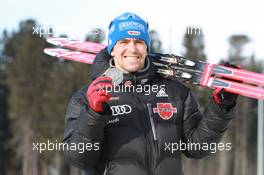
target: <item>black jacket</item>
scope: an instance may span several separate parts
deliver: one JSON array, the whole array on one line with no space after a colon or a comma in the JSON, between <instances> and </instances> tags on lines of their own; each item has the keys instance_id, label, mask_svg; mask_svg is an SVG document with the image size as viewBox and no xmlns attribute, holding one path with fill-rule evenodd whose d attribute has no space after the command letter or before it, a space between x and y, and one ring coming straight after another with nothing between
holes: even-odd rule
<instances>
[{"instance_id":1,"label":"black jacket","mask_svg":"<svg viewBox=\"0 0 264 175\"><path fill-rule=\"evenodd\" d=\"M95 174L122 175L179 175L182 173L181 156L182 151L187 157L194 158L200 158L210 153L210 151L203 149L190 149L180 150L180 144L192 144L196 143L201 145L215 143L219 142L230 121L234 116L234 109L229 110L227 113L222 112L218 105L211 99L204 113L200 113L196 99L187 87L180 82L163 79L156 75L154 66L150 63L144 71L132 74L126 74L122 85L133 84L134 90L123 89L123 92L112 92L112 97L109 103L111 110L107 108L103 115L90 110L85 94L87 87L85 87L76 93L70 100L67 110L64 143L72 144L87 144L89 149L85 151L80 151L72 149L65 149L64 154L67 161L71 164L83 169L93 169ZM97 58L92 71L92 77L100 76L108 66L105 53L101 53ZM148 88L152 88L149 94ZM141 90L136 88L142 86Z\"/></svg>"}]
</instances>

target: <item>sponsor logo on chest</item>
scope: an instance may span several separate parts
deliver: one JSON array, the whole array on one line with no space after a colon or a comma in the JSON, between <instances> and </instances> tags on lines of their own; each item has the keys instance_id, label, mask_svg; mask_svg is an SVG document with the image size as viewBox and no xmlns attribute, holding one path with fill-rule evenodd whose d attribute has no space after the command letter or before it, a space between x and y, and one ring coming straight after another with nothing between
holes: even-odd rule
<instances>
[{"instance_id":1,"label":"sponsor logo on chest","mask_svg":"<svg viewBox=\"0 0 264 175\"><path fill-rule=\"evenodd\" d=\"M156 97L168 97L168 93L167 95L164 89L160 89L156 95Z\"/></svg>"},{"instance_id":2,"label":"sponsor logo on chest","mask_svg":"<svg viewBox=\"0 0 264 175\"><path fill-rule=\"evenodd\" d=\"M177 113L177 108L173 107L171 103L157 103L157 107L153 108L153 112L156 113L158 113L161 118L165 120L168 120L174 115L172 114Z\"/></svg>"},{"instance_id":3,"label":"sponsor logo on chest","mask_svg":"<svg viewBox=\"0 0 264 175\"><path fill-rule=\"evenodd\" d=\"M126 114L130 114L132 111L132 107L129 105L125 104L123 105L111 106L112 114L114 116L122 115Z\"/></svg>"}]
</instances>

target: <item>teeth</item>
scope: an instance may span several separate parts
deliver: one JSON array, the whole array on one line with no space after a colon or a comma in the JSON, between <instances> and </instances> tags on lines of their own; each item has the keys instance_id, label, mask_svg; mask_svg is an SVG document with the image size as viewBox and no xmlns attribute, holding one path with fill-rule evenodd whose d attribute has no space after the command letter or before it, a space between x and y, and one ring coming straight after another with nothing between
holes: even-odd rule
<instances>
[{"instance_id":1,"label":"teeth","mask_svg":"<svg viewBox=\"0 0 264 175\"><path fill-rule=\"evenodd\" d=\"M139 56L124 56L127 57L134 57L139 58Z\"/></svg>"}]
</instances>

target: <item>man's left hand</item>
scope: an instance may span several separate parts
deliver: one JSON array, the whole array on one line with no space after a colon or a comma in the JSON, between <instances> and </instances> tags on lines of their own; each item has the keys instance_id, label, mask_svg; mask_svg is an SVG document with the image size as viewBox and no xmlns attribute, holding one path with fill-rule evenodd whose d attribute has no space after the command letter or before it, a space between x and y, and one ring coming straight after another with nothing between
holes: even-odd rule
<instances>
[{"instance_id":1,"label":"man's left hand","mask_svg":"<svg viewBox=\"0 0 264 175\"><path fill-rule=\"evenodd\" d=\"M213 93L213 98L216 103L222 108L220 109L225 109L223 110L228 111L236 105L236 103L238 96L237 94L230 93L225 91L224 88L216 88Z\"/></svg>"},{"instance_id":2,"label":"man's left hand","mask_svg":"<svg viewBox=\"0 0 264 175\"><path fill-rule=\"evenodd\" d=\"M230 93L224 90L226 89L222 88L216 88L213 93L213 98L214 100L220 107L226 111L230 110L232 108L236 105L237 97L238 99L238 94ZM230 64L229 62L225 62L224 65L225 66L239 69L242 68L238 65Z\"/></svg>"}]
</instances>

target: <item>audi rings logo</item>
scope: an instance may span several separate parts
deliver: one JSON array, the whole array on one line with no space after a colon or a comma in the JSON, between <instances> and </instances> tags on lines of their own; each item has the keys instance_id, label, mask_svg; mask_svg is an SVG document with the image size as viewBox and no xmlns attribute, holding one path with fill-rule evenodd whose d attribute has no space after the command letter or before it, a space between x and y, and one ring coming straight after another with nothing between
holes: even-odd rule
<instances>
[{"instance_id":1,"label":"audi rings logo","mask_svg":"<svg viewBox=\"0 0 264 175\"><path fill-rule=\"evenodd\" d=\"M126 114L128 114L132 112L132 109L130 105L118 105L116 106L111 106L112 114L114 116Z\"/></svg>"}]
</instances>

